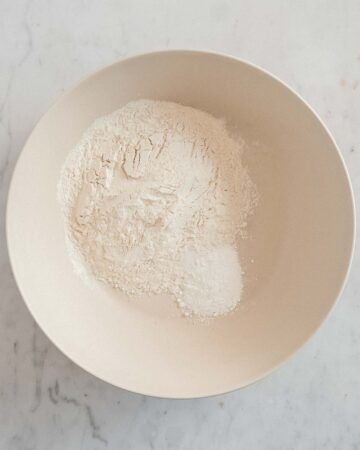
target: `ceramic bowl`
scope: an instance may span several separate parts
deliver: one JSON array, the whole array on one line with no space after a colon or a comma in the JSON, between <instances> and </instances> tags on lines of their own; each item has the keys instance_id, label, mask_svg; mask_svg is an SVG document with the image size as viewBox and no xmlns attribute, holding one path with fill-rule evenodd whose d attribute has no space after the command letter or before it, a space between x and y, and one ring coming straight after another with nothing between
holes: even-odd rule
<instances>
[{"instance_id":1,"label":"ceramic bowl","mask_svg":"<svg viewBox=\"0 0 360 450\"><path fill-rule=\"evenodd\" d=\"M174 398L193 398L222 393L246 386L270 372L302 346L318 328L330 311L341 291L349 268L354 242L354 207L350 182L339 150L323 123L310 107L285 84L252 64L224 55L194 51L165 51L133 57L114 64L90 76L62 97L42 118L27 141L15 169L8 198L7 225L8 245L13 271L23 298L38 324L53 343L79 366L103 380L125 389L149 395ZM83 132L97 117L110 113L130 101L142 98L172 101L198 108L223 119L245 139L248 145L244 159L261 195L259 205L249 224L249 236L241 244L240 255L245 274L245 290L241 306L232 314L205 324L184 319L171 298L150 298L140 302L127 300L119 293L101 286L91 291L74 272L65 247L63 224L56 191L61 167L70 149L77 143Z\"/></svg>"}]
</instances>

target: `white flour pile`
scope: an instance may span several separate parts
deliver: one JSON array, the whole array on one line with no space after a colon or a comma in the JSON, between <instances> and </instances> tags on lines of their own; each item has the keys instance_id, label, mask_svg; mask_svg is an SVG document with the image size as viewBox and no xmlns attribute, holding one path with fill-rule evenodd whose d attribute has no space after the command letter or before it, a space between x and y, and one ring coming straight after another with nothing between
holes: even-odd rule
<instances>
[{"instance_id":1,"label":"white flour pile","mask_svg":"<svg viewBox=\"0 0 360 450\"><path fill-rule=\"evenodd\" d=\"M242 273L235 245L238 238L244 233L247 217L254 207L257 199L255 187L241 163L242 144L228 136L224 122L198 110L168 102L141 100L129 104L110 115L99 119L86 131L78 145L70 153L63 167L58 188L58 195L63 213L70 255L77 271L87 280L93 277L131 296L172 293L185 315L195 315L202 318L223 315L233 310L242 296Z\"/></svg>"}]
</instances>

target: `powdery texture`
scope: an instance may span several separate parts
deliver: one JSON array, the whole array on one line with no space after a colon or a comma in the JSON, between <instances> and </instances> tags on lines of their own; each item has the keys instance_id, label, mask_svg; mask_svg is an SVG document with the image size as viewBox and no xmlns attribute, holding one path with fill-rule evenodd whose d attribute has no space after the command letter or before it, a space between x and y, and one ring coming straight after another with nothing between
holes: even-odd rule
<instances>
[{"instance_id":1,"label":"powdery texture","mask_svg":"<svg viewBox=\"0 0 360 450\"><path fill-rule=\"evenodd\" d=\"M198 110L173 103L145 100L139 100L128 104L110 115L96 120L67 158L63 167L58 188L58 196L62 208L69 251L77 272L87 279L94 277L131 296L172 293L185 314L208 317L226 314L233 309L240 300L242 288L242 274L235 247L237 238L243 235L247 219L257 201L256 189L241 161L243 143L231 138L226 130L224 122Z\"/></svg>"}]
</instances>

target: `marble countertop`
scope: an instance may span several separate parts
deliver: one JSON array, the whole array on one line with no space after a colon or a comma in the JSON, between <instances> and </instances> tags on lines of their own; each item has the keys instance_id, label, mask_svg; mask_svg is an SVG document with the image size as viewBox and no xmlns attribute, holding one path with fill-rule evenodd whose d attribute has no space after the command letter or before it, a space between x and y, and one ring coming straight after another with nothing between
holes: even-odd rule
<instances>
[{"instance_id":1,"label":"marble countertop","mask_svg":"<svg viewBox=\"0 0 360 450\"><path fill-rule=\"evenodd\" d=\"M126 392L101 382L74 365L52 345L35 324L21 298L10 269L5 240L5 209L8 187L15 161L35 123L62 91L84 76L127 55L156 49L175 48L209 49L226 52L249 60L276 74L309 101L328 125L340 147L350 172L356 196L360 195L360 3L355 0L334 0L330 2L267 0L259 1L197 0L89 1L5 0L0 3L0 265L0 448L5 450L146 449L353 449L360 448L359 412L360 408L360 279L358 275L360 259L357 251L348 283L337 306L326 323L311 341L290 361L266 379L241 391L222 396L198 400L176 401L151 398Z\"/></svg>"}]
</instances>

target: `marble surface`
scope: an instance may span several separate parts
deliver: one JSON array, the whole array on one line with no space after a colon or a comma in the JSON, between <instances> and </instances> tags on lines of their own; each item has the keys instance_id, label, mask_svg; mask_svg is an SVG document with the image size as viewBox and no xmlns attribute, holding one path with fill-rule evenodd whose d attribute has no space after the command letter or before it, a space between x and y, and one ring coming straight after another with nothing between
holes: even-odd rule
<instances>
[{"instance_id":1,"label":"marble surface","mask_svg":"<svg viewBox=\"0 0 360 450\"><path fill-rule=\"evenodd\" d=\"M61 92L82 77L103 66L134 53L167 48L195 48L222 51L253 61L282 78L310 102L329 126L339 144L349 169L356 196L360 195L360 3L356 0L309 1L293 2L285 0L266 1L189 0L97 1L2 0L0 4L0 300L0 448L12 450L115 449L360 449L359 419L360 399L359 255L357 251L348 283L338 304L327 322L310 342L284 366L266 379L244 390L213 398L188 401L174 401L150 398L129 393L103 383L75 366L52 345L35 324L22 300L11 273L5 241L4 221L7 192L14 164L27 136L41 115Z\"/></svg>"}]
</instances>

